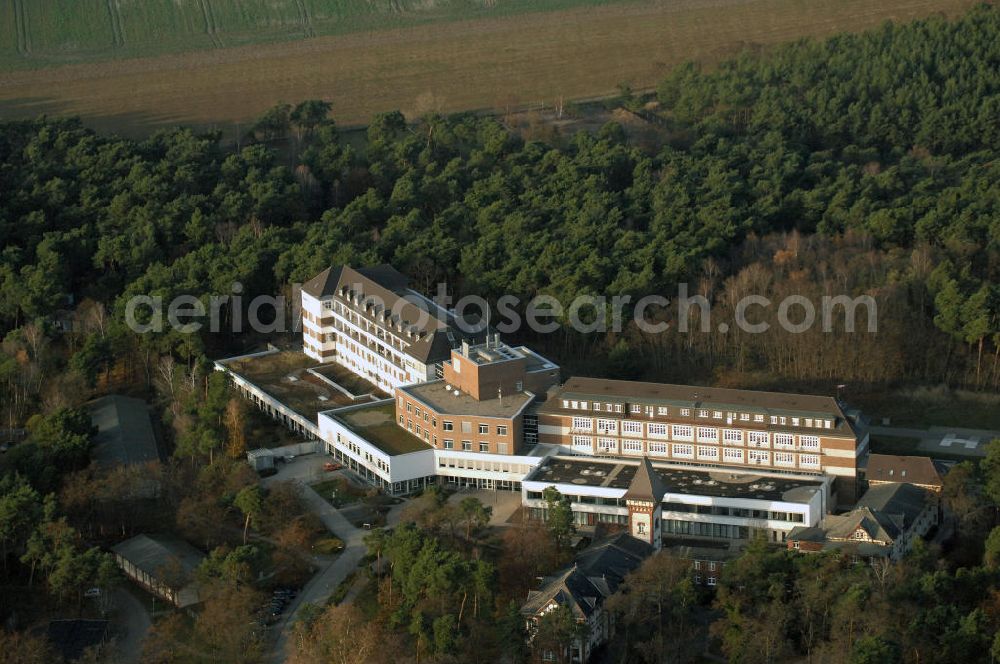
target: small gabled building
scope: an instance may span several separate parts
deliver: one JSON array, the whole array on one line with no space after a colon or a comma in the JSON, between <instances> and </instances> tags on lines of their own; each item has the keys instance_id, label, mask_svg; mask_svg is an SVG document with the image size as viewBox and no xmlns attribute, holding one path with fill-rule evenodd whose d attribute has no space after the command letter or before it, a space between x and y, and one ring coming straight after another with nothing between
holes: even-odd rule
<instances>
[{"instance_id":1,"label":"small gabled building","mask_svg":"<svg viewBox=\"0 0 1000 664\"><path fill-rule=\"evenodd\" d=\"M844 514L827 516L821 527L793 529L787 538L788 548L804 552L815 552L832 549L842 549L864 559L886 558L897 561L911 549L915 539L923 537L937 522L936 502L926 489L910 484L885 483L871 487L859 501L854 509Z\"/></svg>"},{"instance_id":2,"label":"small gabled building","mask_svg":"<svg viewBox=\"0 0 1000 664\"><path fill-rule=\"evenodd\" d=\"M539 623L546 614L560 607L568 607L578 624L586 626L585 636L566 646L562 653L547 653L553 661L586 662L593 651L613 635L614 623L611 614L604 610L604 602L615 593L629 573L639 567L646 558L653 553L652 545L623 533L586 549L577 556L573 566L544 579L540 589L529 592L527 600L521 609L530 639L534 637Z\"/></svg>"},{"instance_id":3,"label":"small gabled building","mask_svg":"<svg viewBox=\"0 0 1000 664\"><path fill-rule=\"evenodd\" d=\"M186 542L173 536L156 534L141 534L112 547L112 551L119 566L125 575L153 594L169 602L179 609L200 603L199 587L194 580L195 571L206 556Z\"/></svg>"},{"instance_id":4,"label":"small gabled building","mask_svg":"<svg viewBox=\"0 0 1000 664\"><path fill-rule=\"evenodd\" d=\"M879 454L872 453L868 455L867 462L862 471L868 486L872 487L884 484L893 484L908 483L938 494L943 490L943 479L946 469L942 463L928 457Z\"/></svg>"}]
</instances>

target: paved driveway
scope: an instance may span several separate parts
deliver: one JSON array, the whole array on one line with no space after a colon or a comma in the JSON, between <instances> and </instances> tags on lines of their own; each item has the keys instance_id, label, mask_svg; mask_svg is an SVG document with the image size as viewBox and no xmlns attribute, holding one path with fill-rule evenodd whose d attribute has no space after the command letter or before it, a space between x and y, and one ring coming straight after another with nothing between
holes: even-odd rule
<instances>
[{"instance_id":1,"label":"paved driveway","mask_svg":"<svg viewBox=\"0 0 1000 664\"><path fill-rule=\"evenodd\" d=\"M120 634L117 640L117 645L119 661L125 664L139 664L141 660L142 641L151 625L149 610L139 599L126 588L120 586L111 591L111 596L113 607L113 615L112 622Z\"/></svg>"},{"instance_id":2,"label":"paved driveway","mask_svg":"<svg viewBox=\"0 0 1000 664\"><path fill-rule=\"evenodd\" d=\"M292 628L302 607L308 603L324 606L327 599L338 587L357 567L366 550L363 539L367 531L354 526L310 487L302 484L302 496L309 509L321 519L328 529L344 542L345 548L337 558L312 577L285 612L283 621L277 624L279 631L274 647L272 661L276 663L284 662L287 656L287 648L288 640L292 633ZM277 475L268 479L278 479Z\"/></svg>"},{"instance_id":3,"label":"paved driveway","mask_svg":"<svg viewBox=\"0 0 1000 664\"><path fill-rule=\"evenodd\" d=\"M303 499L308 509L319 517L327 528L344 542L345 547L339 556L318 571L307 583L285 612L283 620L275 626L278 632L270 660L276 664L286 661L289 638L292 634L292 628L303 606L310 603L323 607L330 596L358 565L366 550L363 540L368 531L354 526L337 509L333 507L310 487L308 483L332 477L337 474L323 471L322 466L332 458L324 454L313 454L299 457L288 463L279 465L279 472L263 481L265 485L292 480L301 486ZM389 523L397 523L400 505L392 507L386 518Z\"/></svg>"}]
</instances>

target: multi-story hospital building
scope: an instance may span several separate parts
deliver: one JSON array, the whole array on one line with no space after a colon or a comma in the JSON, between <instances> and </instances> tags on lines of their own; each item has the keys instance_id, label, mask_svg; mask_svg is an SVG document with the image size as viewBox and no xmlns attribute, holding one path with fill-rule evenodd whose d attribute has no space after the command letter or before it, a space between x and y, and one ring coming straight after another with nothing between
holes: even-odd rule
<instances>
[{"instance_id":1,"label":"multi-story hospital building","mask_svg":"<svg viewBox=\"0 0 1000 664\"><path fill-rule=\"evenodd\" d=\"M391 494L408 494L432 482L520 492L528 514L545 518L544 488L553 486L570 498L577 521L583 527L604 523L626 525L658 547L661 538L737 541L761 530L773 541L783 541L792 528L816 526L835 506L855 503L858 462L867 454L868 437L862 418L831 397L576 377L562 382L558 365L525 347L508 345L490 331L466 333L455 316L410 288L405 277L387 265L357 270L345 266L326 269L301 287L304 361L297 376L272 374L273 388L254 376L253 358L218 363L256 403L274 412L287 407L293 389L307 389L293 410L311 423L306 434L319 439L324 449L374 485ZM330 370L347 371L372 385L371 395L359 395L330 379ZM647 499L635 499L636 481Z\"/></svg>"}]
</instances>

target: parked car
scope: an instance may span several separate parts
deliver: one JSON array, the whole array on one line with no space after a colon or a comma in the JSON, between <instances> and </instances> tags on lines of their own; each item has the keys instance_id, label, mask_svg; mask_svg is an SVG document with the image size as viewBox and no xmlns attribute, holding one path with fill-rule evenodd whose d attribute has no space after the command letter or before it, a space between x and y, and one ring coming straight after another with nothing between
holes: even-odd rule
<instances>
[{"instance_id":1,"label":"parked car","mask_svg":"<svg viewBox=\"0 0 1000 664\"><path fill-rule=\"evenodd\" d=\"M334 462L326 462L323 466L324 471L330 472L338 470L342 468L342 464Z\"/></svg>"}]
</instances>

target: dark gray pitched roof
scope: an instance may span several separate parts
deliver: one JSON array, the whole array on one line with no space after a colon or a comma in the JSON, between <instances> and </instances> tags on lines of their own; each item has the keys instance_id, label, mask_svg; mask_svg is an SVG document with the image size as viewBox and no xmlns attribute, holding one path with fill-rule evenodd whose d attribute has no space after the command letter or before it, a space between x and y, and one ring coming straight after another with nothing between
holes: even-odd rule
<instances>
[{"instance_id":1,"label":"dark gray pitched roof","mask_svg":"<svg viewBox=\"0 0 1000 664\"><path fill-rule=\"evenodd\" d=\"M895 541L902 532L901 524L890 515L873 510L868 507L859 507L843 515L827 517L827 535L828 539L845 540L852 539L854 534L859 528L865 531L870 539L887 543Z\"/></svg>"},{"instance_id":2,"label":"dark gray pitched roof","mask_svg":"<svg viewBox=\"0 0 1000 664\"><path fill-rule=\"evenodd\" d=\"M152 534L142 534L113 546L112 551L154 578L158 578L174 564L179 564L182 571L191 574L206 556L186 542L172 536Z\"/></svg>"},{"instance_id":3,"label":"dark gray pitched roof","mask_svg":"<svg viewBox=\"0 0 1000 664\"><path fill-rule=\"evenodd\" d=\"M833 423L832 429L822 429L824 435L855 436L867 426L864 422L849 418L835 397L739 389L631 381L577 376L567 380L561 388L551 391L538 412L566 415L580 412L561 407L562 400L604 401L617 403L662 405L678 409L711 409L725 411L749 411L774 414L786 414L808 418L830 419ZM750 425L756 428L771 429L775 426L764 423ZM672 412L670 421L685 419ZM693 417L689 418L693 422L705 421Z\"/></svg>"},{"instance_id":4,"label":"dark gray pitched roof","mask_svg":"<svg viewBox=\"0 0 1000 664\"><path fill-rule=\"evenodd\" d=\"M639 464L635 475L624 496L625 500L634 500L659 503L667 492L667 488L664 483L661 476L654 470L651 463L647 457L643 457Z\"/></svg>"},{"instance_id":5,"label":"dark gray pitched roof","mask_svg":"<svg viewBox=\"0 0 1000 664\"><path fill-rule=\"evenodd\" d=\"M810 412L823 415L843 415L842 409L834 397L777 392L645 382L586 377L572 377L564 384L562 392L567 394L590 395L598 397L636 398L653 403L660 401L687 405L694 408L703 407L758 407L778 410Z\"/></svg>"},{"instance_id":6,"label":"dark gray pitched roof","mask_svg":"<svg viewBox=\"0 0 1000 664\"><path fill-rule=\"evenodd\" d=\"M98 429L92 455L97 464L104 467L122 464L126 465L147 463L159 460L159 454L147 403L143 400L119 395L109 395L93 401L87 405L92 422Z\"/></svg>"},{"instance_id":7,"label":"dark gray pitched roof","mask_svg":"<svg viewBox=\"0 0 1000 664\"><path fill-rule=\"evenodd\" d=\"M909 483L873 485L858 501L857 507L864 508L887 515L901 521L900 525L903 530L909 528L926 506L928 495L927 490Z\"/></svg>"},{"instance_id":8,"label":"dark gray pitched roof","mask_svg":"<svg viewBox=\"0 0 1000 664\"><path fill-rule=\"evenodd\" d=\"M335 266L328 268L303 284L302 291L318 299L334 297L361 316L405 341L403 352L426 364L447 360L453 348L457 347L463 338L476 336L462 332L453 314L437 307L408 287L408 279L389 265L379 265L371 267L356 269L346 266Z\"/></svg>"},{"instance_id":9,"label":"dark gray pitched roof","mask_svg":"<svg viewBox=\"0 0 1000 664\"><path fill-rule=\"evenodd\" d=\"M653 551L652 547L625 532L595 544L580 553L572 566L551 577L544 579L540 590L529 592L528 599L521 609L523 615L535 615L552 602L565 606L569 606L577 618L587 618L612 594L617 591L627 574L636 569Z\"/></svg>"}]
</instances>

